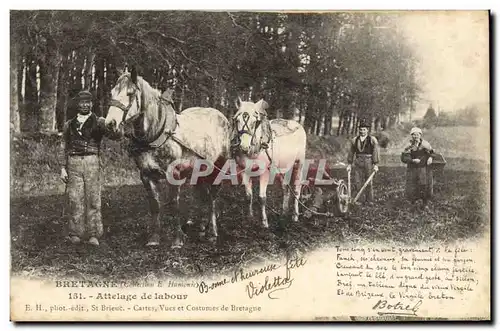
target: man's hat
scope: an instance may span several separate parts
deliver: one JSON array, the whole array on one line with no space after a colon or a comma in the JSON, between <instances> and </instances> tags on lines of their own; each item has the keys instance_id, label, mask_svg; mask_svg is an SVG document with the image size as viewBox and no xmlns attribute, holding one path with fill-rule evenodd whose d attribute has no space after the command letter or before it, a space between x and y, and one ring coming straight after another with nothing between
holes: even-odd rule
<instances>
[{"instance_id":1,"label":"man's hat","mask_svg":"<svg viewBox=\"0 0 500 331\"><path fill-rule=\"evenodd\" d=\"M85 100L93 100L93 96L91 92L84 90L82 91L80 91L75 98L76 101Z\"/></svg>"},{"instance_id":2,"label":"man's hat","mask_svg":"<svg viewBox=\"0 0 500 331\"><path fill-rule=\"evenodd\" d=\"M367 128L371 128L371 126L367 121L363 120L362 120L359 125L359 128L363 128L363 127Z\"/></svg>"}]
</instances>

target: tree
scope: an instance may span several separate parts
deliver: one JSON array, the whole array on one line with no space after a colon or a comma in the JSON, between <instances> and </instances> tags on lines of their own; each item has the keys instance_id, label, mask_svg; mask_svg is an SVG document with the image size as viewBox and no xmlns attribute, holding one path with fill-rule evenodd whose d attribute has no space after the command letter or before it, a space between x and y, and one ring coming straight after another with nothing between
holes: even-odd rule
<instances>
[{"instance_id":1,"label":"tree","mask_svg":"<svg viewBox=\"0 0 500 331\"><path fill-rule=\"evenodd\" d=\"M339 13L325 14L241 12L143 11L11 11L12 52L19 52L18 72L11 71L12 95L16 94L14 84L18 89L17 94L23 95L21 125L21 130L48 131L60 130L66 118L73 115L69 101L82 88L90 89L97 96L94 111L99 114L106 115L109 93L122 68L136 66L142 75L152 86L161 90L172 87L176 92L174 98L177 108L181 109L192 106L207 106L219 108L230 118L235 110L234 101L239 97L256 101L263 97L270 105L269 116L291 118L298 115L309 134L326 135L332 134L332 117L339 114L340 120L337 134L354 133L361 118L372 121L377 129L393 125L399 116L418 96L418 85L415 78L415 63L413 56L389 15L373 13ZM11 100L11 109L15 109L15 99Z\"/></svg>"},{"instance_id":2,"label":"tree","mask_svg":"<svg viewBox=\"0 0 500 331\"><path fill-rule=\"evenodd\" d=\"M19 45L13 44L10 50L10 116L11 130L15 133L21 132L20 131L19 97L18 86L19 59Z\"/></svg>"},{"instance_id":3,"label":"tree","mask_svg":"<svg viewBox=\"0 0 500 331\"><path fill-rule=\"evenodd\" d=\"M436 126L438 123L438 118L436 112L432 106L432 103L428 108L426 114L424 115L423 122L424 127L429 128Z\"/></svg>"}]
</instances>

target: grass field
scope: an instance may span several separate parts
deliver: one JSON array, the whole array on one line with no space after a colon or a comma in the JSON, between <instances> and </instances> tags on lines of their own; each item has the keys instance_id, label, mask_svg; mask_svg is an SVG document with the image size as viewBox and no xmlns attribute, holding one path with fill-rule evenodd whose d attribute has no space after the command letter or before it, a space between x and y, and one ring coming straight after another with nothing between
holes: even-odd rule
<instances>
[{"instance_id":1,"label":"grass field","mask_svg":"<svg viewBox=\"0 0 500 331\"><path fill-rule=\"evenodd\" d=\"M169 244L172 237L173 214L165 216L163 222L162 245L154 248L144 248L146 225L148 221L148 207L142 186L138 185L138 175L132 164L121 151L117 143L106 142L107 153L104 159L106 182L103 194L103 216L106 232L99 249L87 245L71 246L62 240L64 221L61 217L64 200L58 177L58 165L50 155L56 150L41 146L45 143L20 141L13 155L11 170L11 268L13 273L28 276L63 276L90 279L111 277L115 279L176 276L180 277L229 271L236 266L242 267L275 257L290 249L308 252L320 246L346 242L368 242L402 244L417 244L425 242L452 242L483 235L490 225L490 201L488 163L475 158L465 159L446 155L448 163L442 174L436 174L435 196L429 211L423 211L407 204L403 198L405 168L397 163L398 155L385 155L386 163L374 180L377 203L372 207L352 209L345 218L318 218L315 222L304 219L285 228L277 227L281 216L271 210L279 210L281 191L271 186L269 192L269 210L270 231L260 230L257 224L245 220L241 206L244 201L244 188L225 188L219 193L223 211L219 219L220 240L215 246L191 236L181 250L172 251ZM195 220L207 215L208 206L194 200L191 190L187 189L183 191L183 202L187 211L182 218ZM339 148L325 140L318 139L309 150L310 156L325 156L332 160L342 160L332 148ZM335 175L341 178L345 172ZM336 146L344 146L342 141Z\"/></svg>"},{"instance_id":2,"label":"grass field","mask_svg":"<svg viewBox=\"0 0 500 331\"><path fill-rule=\"evenodd\" d=\"M435 149L449 158L453 157L457 158L472 159L484 161L489 161L490 153L490 132L489 127L463 127L438 127L431 129L423 129L423 136L431 145ZM401 150L408 141L409 137L407 133L398 130L390 133L389 135L392 142L389 148L384 151L387 154L399 154Z\"/></svg>"}]
</instances>

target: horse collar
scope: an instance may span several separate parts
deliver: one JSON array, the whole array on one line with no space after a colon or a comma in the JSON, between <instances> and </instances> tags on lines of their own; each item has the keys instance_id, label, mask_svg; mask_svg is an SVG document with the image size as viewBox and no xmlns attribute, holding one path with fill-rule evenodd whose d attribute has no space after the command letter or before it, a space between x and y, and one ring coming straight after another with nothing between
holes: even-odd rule
<instances>
[{"instance_id":1,"label":"horse collar","mask_svg":"<svg viewBox=\"0 0 500 331\"><path fill-rule=\"evenodd\" d=\"M164 116L163 123L158 135L153 139L154 140L147 145L152 148L158 148L162 146L165 142L173 136L178 125L178 123L175 112L172 107L172 111L174 118L175 124L174 122L173 128L166 130L168 113ZM159 112L161 109L162 101L168 103L168 105L173 106L173 102L162 97L159 97Z\"/></svg>"}]
</instances>

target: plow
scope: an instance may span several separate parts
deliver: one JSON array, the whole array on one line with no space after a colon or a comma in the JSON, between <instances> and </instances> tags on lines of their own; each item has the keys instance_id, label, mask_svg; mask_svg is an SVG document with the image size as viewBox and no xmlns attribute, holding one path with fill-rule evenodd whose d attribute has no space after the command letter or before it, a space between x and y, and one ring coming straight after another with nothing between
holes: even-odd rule
<instances>
[{"instance_id":1,"label":"plow","mask_svg":"<svg viewBox=\"0 0 500 331\"><path fill-rule=\"evenodd\" d=\"M306 214L318 216L331 217L343 217L348 214L351 207L356 204L358 200L362 195L364 191L374 178L376 171L373 171L359 190L354 197L351 186L351 170L347 170L347 182L343 179L339 179L332 177L326 170L324 174L324 179L329 180L334 180L330 187L321 186L331 192L325 194L322 188L314 184L314 180L315 176L308 176L309 180L309 185L303 186L301 196L299 201L303 209L302 214ZM309 201L313 201L313 206L308 206ZM337 165L345 169L342 163ZM325 210L320 213L321 209Z\"/></svg>"}]
</instances>

